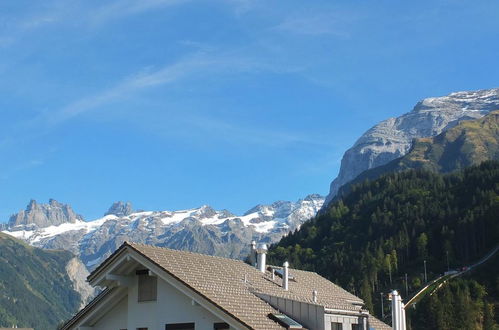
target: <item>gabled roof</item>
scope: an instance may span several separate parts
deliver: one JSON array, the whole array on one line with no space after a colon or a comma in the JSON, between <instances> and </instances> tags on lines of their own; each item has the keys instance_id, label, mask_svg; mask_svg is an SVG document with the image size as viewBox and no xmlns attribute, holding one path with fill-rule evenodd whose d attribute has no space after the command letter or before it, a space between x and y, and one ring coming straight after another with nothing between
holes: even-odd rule
<instances>
[{"instance_id":1,"label":"gabled roof","mask_svg":"<svg viewBox=\"0 0 499 330\"><path fill-rule=\"evenodd\" d=\"M113 291L115 289L111 289L107 288L107 289L103 290L73 317L64 324L61 328L63 330L70 329L68 328L72 325L79 319L94 309L95 306L98 305L101 300L106 297L109 293ZM2 330L2 328L0 328L0 330Z\"/></svg>"},{"instance_id":2,"label":"gabled roof","mask_svg":"<svg viewBox=\"0 0 499 330\"><path fill-rule=\"evenodd\" d=\"M283 327L268 317L269 313L279 313L272 306L257 296L258 293L322 306L326 308L361 313L362 300L315 273L293 269L289 269L295 280L289 280L289 291L284 291L281 286L282 279L276 275L274 281L269 269L264 275L257 269L239 260L225 258L140 244L126 242L95 270L88 277L90 281L97 277L126 249L131 249L157 266L192 290L241 323L251 329L283 329ZM312 298L314 289L318 292L317 304L313 302Z\"/></svg>"}]
</instances>

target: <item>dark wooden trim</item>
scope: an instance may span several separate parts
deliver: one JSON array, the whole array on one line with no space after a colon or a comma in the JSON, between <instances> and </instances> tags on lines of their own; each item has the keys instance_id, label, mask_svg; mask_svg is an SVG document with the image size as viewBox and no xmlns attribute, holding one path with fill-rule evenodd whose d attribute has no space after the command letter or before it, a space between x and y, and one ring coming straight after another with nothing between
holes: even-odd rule
<instances>
[{"instance_id":1,"label":"dark wooden trim","mask_svg":"<svg viewBox=\"0 0 499 330\"><path fill-rule=\"evenodd\" d=\"M191 329L195 329L195 323L193 322L191 323L184 323L166 324L165 326L165 330L180 330Z\"/></svg>"},{"instance_id":2,"label":"dark wooden trim","mask_svg":"<svg viewBox=\"0 0 499 330\"><path fill-rule=\"evenodd\" d=\"M229 324L228 324L224 322L220 322L218 323L214 323L214 328L212 329L217 330L225 330L230 328Z\"/></svg>"}]
</instances>

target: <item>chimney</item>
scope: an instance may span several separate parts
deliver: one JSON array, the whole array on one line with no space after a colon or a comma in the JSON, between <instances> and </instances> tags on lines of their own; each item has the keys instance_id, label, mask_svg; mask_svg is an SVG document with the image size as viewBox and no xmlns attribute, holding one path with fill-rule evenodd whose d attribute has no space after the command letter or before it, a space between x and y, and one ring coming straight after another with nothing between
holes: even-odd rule
<instances>
[{"instance_id":1,"label":"chimney","mask_svg":"<svg viewBox=\"0 0 499 330\"><path fill-rule=\"evenodd\" d=\"M289 278L289 273L288 266L289 268L289 264L286 260L283 265L283 288L286 292L288 290Z\"/></svg>"},{"instance_id":2,"label":"chimney","mask_svg":"<svg viewBox=\"0 0 499 330\"><path fill-rule=\"evenodd\" d=\"M391 294L392 298L392 326L393 330L406 330L405 311L405 307L402 301L400 294L395 290L393 290Z\"/></svg>"},{"instance_id":3,"label":"chimney","mask_svg":"<svg viewBox=\"0 0 499 330\"><path fill-rule=\"evenodd\" d=\"M313 290L312 294L313 298L313 302L316 303L317 303L317 291L315 290Z\"/></svg>"},{"instance_id":4,"label":"chimney","mask_svg":"<svg viewBox=\"0 0 499 330\"><path fill-rule=\"evenodd\" d=\"M250 261L250 264L255 267L257 266L256 263L256 242L253 240L251 243Z\"/></svg>"},{"instance_id":5,"label":"chimney","mask_svg":"<svg viewBox=\"0 0 499 330\"><path fill-rule=\"evenodd\" d=\"M268 250L267 245L264 243L261 244L260 243L257 249L256 248L257 256L257 266L260 271L260 272L265 273L266 267L266 254Z\"/></svg>"}]
</instances>

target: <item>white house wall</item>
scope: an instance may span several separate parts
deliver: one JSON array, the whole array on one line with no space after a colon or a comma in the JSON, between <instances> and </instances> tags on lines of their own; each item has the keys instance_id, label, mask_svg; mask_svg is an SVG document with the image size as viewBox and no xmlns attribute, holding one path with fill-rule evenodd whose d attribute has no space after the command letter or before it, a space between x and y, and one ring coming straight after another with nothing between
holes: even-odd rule
<instances>
[{"instance_id":1,"label":"white house wall","mask_svg":"<svg viewBox=\"0 0 499 330\"><path fill-rule=\"evenodd\" d=\"M127 329L127 322L128 300L125 296L116 306L107 313L99 320L97 322L91 329L94 330Z\"/></svg>"},{"instance_id":2,"label":"white house wall","mask_svg":"<svg viewBox=\"0 0 499 330\"><path fill-rule=\"evenodd\" d=\"M327 330L331 330L331 323L334 322L341 323L342 325L342 329L345 330L351 330L352 328L352 324L363 324L362 322L362 318L354 316L328 314L325 315L325 325L324 329Z\"/></svg>"},{"instance_id":3,"label":"white house wall","mask_svg":"<svg viewBox=\"0 0 499 330\"><path fill-rule=\"evenodd\" d=\"M128 302L128 325L127 329L134 329L144 327L152 330L157 329L163 330L166 323L187 323L194 322L196 329L213 329L213 323L224 322L202 307L198 305L193 304L192 300L180 292L172 286L160 278L158 278L158 287L157 301L147 302L138 302L137 298L138 292L138 277L134 276L133 286L129 287Z\"/></svg>"},{"instance_id":4,"label":"white house wall","mask_svg":"<svg viewBox=\"0 0 499 330\"><path fill-rule=\"evenodd\" d=\"M278 310L282 312L309 329L324 329L324 307L319 305L302 302L264 294L259 294L257 295Z\"/></svg>"}]
</instances>

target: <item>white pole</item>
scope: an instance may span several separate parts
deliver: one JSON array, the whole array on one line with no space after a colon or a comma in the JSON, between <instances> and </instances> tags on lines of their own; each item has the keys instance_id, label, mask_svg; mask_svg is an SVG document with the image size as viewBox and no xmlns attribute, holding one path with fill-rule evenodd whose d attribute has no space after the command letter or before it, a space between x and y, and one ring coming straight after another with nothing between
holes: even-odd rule
<instances>
[{"instance_id":1,"label":"white pole","mask_svg":"<svg viewBox=\"0 0 499 330\"><path fill-rule=\"evenodd\" d=\"M283 289L287 291L288 290L289 272L289 268L288 270L289 264L286 260L283 265Z\"/></svg>"},{"instance_id":2,"label":"white pole","mask_svg":"<svg viewBox=\"0 0 499 330\"><path fill-rule=\"evenodd\" d=\"M392 326L393 330L402 330L399 326L400 320L398 304L398 292L395 290L393 290L391 294L392 294Z\"/></svg>"},{"instance_id":3,"label":"white pole","mask_svg":"<svg viewBox=\"0 0 499 330\"><path fill-rule=\"evenodd\" d=\"M402 328L400 329L405 330L406 330L406 319L405 310L405 306L402 302L401 304L401 324Z\"/></svg>"},{"instance_id":4,"label":"white pole","mask_svg":"<svg viewBox=\"0 0 499 330\"><path fill-rule=\"evenodd\" d=\"M427 277L426 264L426 260L424 260L424 271L425 283L427 283Z\"/></svg>"},{"instance_id":5,"label":"white pole","mask_svg":"<svg viewBox=\"0 0 499 330\"><path fill-rule=\"evenodd\" d=\"M383 298L383 294L381 291L380 295L381 303L382 321L384 318L384 313Z\"/></svg>"}]
</instances>

